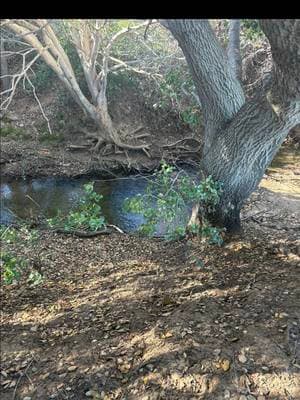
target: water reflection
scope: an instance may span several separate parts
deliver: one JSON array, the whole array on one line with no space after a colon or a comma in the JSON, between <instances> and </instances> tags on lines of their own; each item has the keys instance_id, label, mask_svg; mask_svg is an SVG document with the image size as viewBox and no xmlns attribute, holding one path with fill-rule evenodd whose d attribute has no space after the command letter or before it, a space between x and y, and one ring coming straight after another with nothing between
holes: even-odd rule
<instances>
[{"instance_id":1,"label":"water reflection","mask_svg":"<svg viewBox=\"0 0 300 400\"><path fill-rule=\"evenodd\" d=\"M23 219L38 216L51 217L55 216L59 208L65 214L78 203L84 192L83 185L92 179L76 179L42 178L44 179L18 180L11 182L1 182L0 188L1 198L1 202L0 223L10 223L15 221L17 216ZM102 208L104 216L109 223L115 224L127 231L132 231L137 229L139 225L143 222L143 218L139 215L128 213L123 210L123 203L125 198L144 192L147 184L147 179L142 177L130 177L111 180L95 180L94 188L96 192L103 195Z\"/></svg>"}]
</instances>

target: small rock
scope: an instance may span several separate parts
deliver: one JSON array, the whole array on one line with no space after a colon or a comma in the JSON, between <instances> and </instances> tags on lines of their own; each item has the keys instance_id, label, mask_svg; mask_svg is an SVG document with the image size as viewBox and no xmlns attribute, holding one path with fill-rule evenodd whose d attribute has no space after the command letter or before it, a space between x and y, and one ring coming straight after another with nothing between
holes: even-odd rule
<instances>
[{"instance_id":1,"label":"small rock","mask_svg":"<svg viewBox=\"0 0 300 400\"><path fill-rule=\"evenodd\" d=\"M227 388L224 393L224 399L230 399L230 392Z\"/></svg>"},{"instance_id":2,"label":"small rock","mask_svg":"<svg viewBox=\"0 0 300 400\"><path fill-rule=\"evenodd\" d=\"M31 332L37 332L38 328L37 326L32 326L30 329Z\"/></svg>"},{"instance_id":3,"label":"small rock","mask_svg":"<svg viewBox=\"0 0 300 400\"><path fill-rule=\"evenodd\" d=\"M93 397L94 399L98 399L96 398L100 399L100 397L99 393L93 390L90 390L85 393L86 397Z\"/></svg>"},{"instance_id":4,"label":"small rock","mask_svg":"<svg viewBox=\"0 0 300 400\"><path fill-rule=\"evenodd\" d=\"M220 355L221 353L221 349L215 349L213 352L216 357Z\"/></svg>"},{"instance_id":5,"label":"small rock","mask_svg":"<svg viewBox=\"0 0 300 400\"><path fill-rule=\"evenodd\" d=\"M266 372L269 372L269 368L266 366L262 366L261 369Z\"/></svg>"},{"instance_id":6,"label":"small rock","mask_svg":"<svg viewBox=\"0 0 300 400\"><path fill-rule=\"evenodd\" d=\"M257 400L255 399L257 398L252 395L248 395L247 398L247 400Z\"/></svg>"},{"instance_id":7,"label":"small rock","mask_svg":"<svg viewBox=\"0 0 300 400\"><path fill-rule=\"evenodd\" d=\"M28 396L27 396L22 399L24 400L32 400L32 398Z\"/></svg>"},{"instance_id":8,"label":"small rock","mask_svg":"<svg viewBox=\"0 0 300 400\"><path fill-rule=\"evenodd\" d=\"M259 395L257 399L258 400L265 400L265 396L261 395Z\"/></svg>"},{"instance_id":9,"label":"small rock","mask_svg":"<svg viewBox=\"0 0 300 400\"><path fill-rule=\"evenodd\" d=\"M72 366L68 367L68 371L71 372L75 371L77 368L77 366L73 365L75 366Z\"/></svg>"},{"instance_id":10,"label":"small rock","mask_svg":"<svg viewBox=\"0 0 300 400\"><path fill-rule=\"evenodd\" d=\"M239 398L239 400L247 400L247 397L245 395L241 395Z\"/></svg>"},{"instance_id":11,"label":"small rock","mask_svg":"<svg viewBox=\"0 0 300 400\"><path fill-rule=\"evenodd\" d=\"M154 365L152 364L147 364L146 367L148 370L153 371L154 367Z\"/></svg>"},{"instance_id":12,"label":"small rock","mask_svg":"<svg viewBox=\"0 0 300 400\"><path fill-rule=\"evenodd\" d=\"M222 369L223 369L224 372L227 372L230 368L230 361L227 359L223 359L220 364Z\"/></svg>"},{"instance_id":13,"label":"small rock","mask_svg":"<svg viewBox=\"0 0 300 400\"><path fill-rule=\"evenodd\" d=\"M243 364L247 362L247 359L245 355L243 354L245 353L243 353L239 355L238 358L239 362L243 363Z\"/></svg>"}]
</instances>

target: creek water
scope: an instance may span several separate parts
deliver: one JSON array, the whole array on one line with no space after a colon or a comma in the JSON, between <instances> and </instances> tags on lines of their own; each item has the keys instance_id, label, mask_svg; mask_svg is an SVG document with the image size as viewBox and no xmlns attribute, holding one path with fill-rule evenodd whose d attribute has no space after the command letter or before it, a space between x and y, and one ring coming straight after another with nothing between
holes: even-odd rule
<instances>
[{"instance_id":1,"label":"creek water","mask_svg":"<svg viewBox=\"0 0 300 400\"><path fill-rule=\"evenodd\" d=\"M153 177L131 176L105 180L86 178L82 179L50 178L28 179L24 180L6 181L2 179L0 186L1 203L0 220L0 224L8 224L23 219L30 219L39 216L49 218L55 216L60 209L63 214L66 214L79 203L80 198L84 195L84 184L93 181L95 191L103 196L101 204L103 214L107 222L118 226L123 230L127 232L134 232L144 222L143 215L126 212L123 207L124 200L129 197L144 193L148 183ZM157 227L157 235L162 235L165 228L161 225ZM183 215L179 219L183 221L187 218Z\"/></svg>"},{"instance_id":2,"label":"creek water","mask_svg":"<svg viewBox=\"0 0 300 400\"><path fill-rule=\"evenodd\" d=\"M103 179L83 178L79 179L61 178L50 177L46 178L19 180L9 181L1 178L0 189L1 202L0 215L0 224L8 224L17 221L18 218L25 219L29 219L39 216L49 218L55 216L60 209L65 215L77 204L84 193L83 187L85 183L94 181L94 188L96 192L103 195L102 206L102 211L108 223L115 224L125 231L130 232L137 230L144 220L141 215L126 212L123 208L123 204L125 199L145 192L149 179L153 179L152 175L146 176L132 176L109 179ZM268 173L275 173L284 174L290 167L293 169L300 164L299 150L295 150L290 148L284 148L278 153L271 166ZM178 217L177 225L185 222L188 217L188 208L184 214ZM195 176L198 173L192 168L183 168L187 174ZM163 225L157 226L157 234L160 235L164 230ZM265 186L268 181L264 181L261 186ZM273 186L268 189L274 190ZM283 191L286 192L286 187L284 187ZM299 193L299 186L296 191Z\"/></svg>"}]
</instances>

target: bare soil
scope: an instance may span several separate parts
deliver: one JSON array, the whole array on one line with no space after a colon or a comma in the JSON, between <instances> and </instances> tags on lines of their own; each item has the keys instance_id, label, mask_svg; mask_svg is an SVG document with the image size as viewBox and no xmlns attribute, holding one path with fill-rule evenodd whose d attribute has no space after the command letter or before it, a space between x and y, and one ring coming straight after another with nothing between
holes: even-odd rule
<instances>
[{"instance_id":1,"label":"bare soil","mask_svg":"<svg viewBox=\"0 0 300 400\"><path fill-rule=\"evenodd\" d=\"M11 287L1 287L2 307L2 347L1 398L5 400L30 398L35 399L127 399L132 400L175 399L300 400L300 243L299 239L300 207L299 171L296 166L288 163L285 170L279 167L264 179L260 188L250 199L243 212L244 235L226 242L223 247L206 247L196 239L172 243L120 234L87 239L75 238L43 231L33 253L18 244L18 253L38 264L45 280L40 286L30 287L25 283ZM8 245L12 251L15 245Z\"/></svg>"},{"instance_id":2,"label":"bare soil","mask_svg":"<svg viewBox=\"0 0 300 400\"><path fill-rule=\"evenodd\" d=\"M200 152L196 151L202 144L192 138L200 138L201 127L195 131L181 121L179 117L170 110L156 110L143 99L140 93L133 91L123 90L108 105L116 128L121 132L123 142L133 144L144 144L149 146L147 154L142 151L129 150L125 153L119 149L113 149L105 154L91 151L93 143L89 142L82 130L93 132L95 128L89 119L84 116L82 111L70 100L68 105L61 106L57 94L59 89L55 87L45 90L40 96L41 103L52 128L52 136L48 131L47 125L34 98L21 92L14 99L10 110L0 122L2 127L17 129L17 135L13 133L1 138L1 175L9 178L25 177L58 176L73 177L92 174L105 175L115 173L154 170L163 158L167 161L198 160ZM141 139L135 138L144 134L149 136ZM170 146L175 142L177 146Z\"/></svg>"}]
</instances>

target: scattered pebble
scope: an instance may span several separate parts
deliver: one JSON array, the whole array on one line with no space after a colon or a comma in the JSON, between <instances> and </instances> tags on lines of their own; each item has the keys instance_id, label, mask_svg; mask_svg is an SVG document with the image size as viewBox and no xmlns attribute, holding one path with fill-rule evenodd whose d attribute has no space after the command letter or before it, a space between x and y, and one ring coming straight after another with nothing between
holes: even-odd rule
<instances>
[{"instance_id":1,"label":"scattered pebble","mask_svg":"<svg viewBox=\"0 0 300 400\"><path fill-rule=\"evenodd\" d=\"M243 354L245 353L241 353L238 357L239 362L244 363L248 362L247 361L247 359L245 355Z\"/></svg>"},{"instance_id":2,"label":"scattered pebble","mask_svg":"<svg viewBox=\"0 0 300 400\"><path fill-rule=\"evenodd\" d=\"M77 366L73 365L75 366L72 366L68 367L68 371L71 372L75 371L77 368Z\"/></svg>"}]
</instances>

